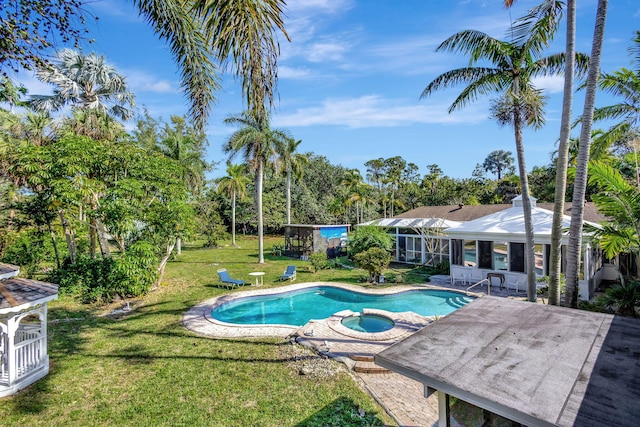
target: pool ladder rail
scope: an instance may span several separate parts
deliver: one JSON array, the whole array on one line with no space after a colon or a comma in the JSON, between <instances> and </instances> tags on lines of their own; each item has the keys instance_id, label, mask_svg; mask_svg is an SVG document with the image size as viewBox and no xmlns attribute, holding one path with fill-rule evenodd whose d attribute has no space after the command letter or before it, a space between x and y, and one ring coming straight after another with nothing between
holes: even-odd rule
<instances>
[{"instance_id":1,"label":"pool ladder rail","mask_svg":"<svg viewBox=\"0 0 640 427\"><path fill-rule=\"evenodd\" d=\"M469 290L481 284L486 282L487 286L487 295L490 295L491 283L489 279L485 278L474 284L468 287L465 292L466 292L466 295L469 295Z\"/></svg>"}]
</instances>

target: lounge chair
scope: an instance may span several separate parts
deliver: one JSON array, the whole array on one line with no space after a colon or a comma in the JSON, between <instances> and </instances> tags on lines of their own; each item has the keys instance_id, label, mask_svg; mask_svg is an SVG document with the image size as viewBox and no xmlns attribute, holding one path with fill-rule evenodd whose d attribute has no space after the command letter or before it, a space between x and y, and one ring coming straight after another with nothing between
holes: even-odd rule
<instances>
[{"instance_id":1,"label":"lounge chair","mask_svg":"<svg viewBox=\"0 0 640 427\"><path fill-rule=\"evenodd\" d=\"M292 281L295 280L296 276L296 266L292 265L289 265L284 273L284 274L279 277L279 280L284 280L288 279Z\"/></svg>"},{"instance_id":2,"label":"lounge chair","mask_svg":"<svg viewBox=\"0 0 640 427\"><path fill-rule=\"evenodd\" d=\"M245 281L237 279L232 279L229 275L228 271L224 268L222 269L216 270L218 274L221 282L229 289L237 286L241 286L245 284Z\"/></svg>"}]
</instances>

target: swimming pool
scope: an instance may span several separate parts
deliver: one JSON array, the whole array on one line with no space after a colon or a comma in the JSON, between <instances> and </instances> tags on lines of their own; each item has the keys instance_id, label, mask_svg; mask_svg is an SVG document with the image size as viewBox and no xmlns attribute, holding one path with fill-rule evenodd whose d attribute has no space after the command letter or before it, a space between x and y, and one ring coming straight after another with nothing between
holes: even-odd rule
<instances>
[{"instance_id":1,"label":"swimming pool","mask_svg":"<svg viewBox=\"0 0 640 427\"><path fill-rule=\"evenodd\" d=\"M380 295L363 293L330 286L314 286L297 290L260 296L241 297L217 306L211 311L211 317L216 320L228 323L247 325L274 324L298 326L305 325L310 319L324 319L343 310L351 310L359 313L365 308L399 312L411 311L424 316L445 316L475 299L457 292L431 289L405 291L400 293Z\"/></svg>"}]
</instances>

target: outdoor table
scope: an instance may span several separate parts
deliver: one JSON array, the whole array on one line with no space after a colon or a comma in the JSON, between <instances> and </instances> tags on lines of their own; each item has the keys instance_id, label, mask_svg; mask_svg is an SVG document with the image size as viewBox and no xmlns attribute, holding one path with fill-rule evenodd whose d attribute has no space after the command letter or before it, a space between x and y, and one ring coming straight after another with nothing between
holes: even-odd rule
<instances>
[{"instance_id":1,"label":"outdoor table","mask_svg":"<svg viewBox=\"0 0 640 427\"><path fill-rule=\"evenodd\" d=\"M265 272L251 272L253 273L249 273L249 275L255 277L255 286L262 286L263 284L263 277L265 274Z\"/></svg>"},{"instance_id":2,"label":"outdoor table","mask_svg":"<svg viewBox=\"0 0 640 427\"><path fill-rule=\"evenodd\" d=\"M500 289L502 290L504 286L505 280L505 276L503 273L489 272L486 276L489 282L490 285L491 283L491 279L495 277L499 279L500 281Z\"/></svg>"}]
</instances>

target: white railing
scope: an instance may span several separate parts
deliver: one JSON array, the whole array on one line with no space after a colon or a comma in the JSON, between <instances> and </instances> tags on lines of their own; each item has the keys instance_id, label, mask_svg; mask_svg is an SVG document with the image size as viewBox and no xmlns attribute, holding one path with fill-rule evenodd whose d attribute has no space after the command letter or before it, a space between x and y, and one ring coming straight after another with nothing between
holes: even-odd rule
<instances>
[{"instance_id":1,"label":"white railing","mask_svg":"<svg viewBox=\"0 0 640 427\"><path fill-rule=\"evenodd\" d=\"M43 361L42 356L42 351L45 337L40 337L38 333L36 337L21 341L21 342L15 345L14 352L16 367L16 380L28 374L32 371L41 367Z\"/></svg>"}]
</instances>

